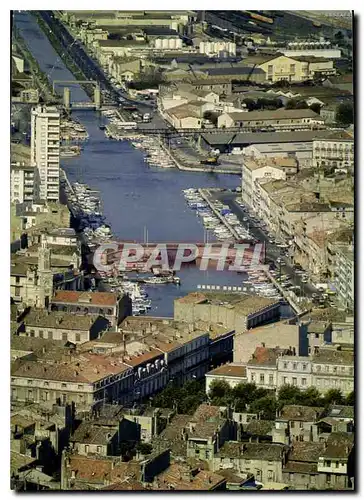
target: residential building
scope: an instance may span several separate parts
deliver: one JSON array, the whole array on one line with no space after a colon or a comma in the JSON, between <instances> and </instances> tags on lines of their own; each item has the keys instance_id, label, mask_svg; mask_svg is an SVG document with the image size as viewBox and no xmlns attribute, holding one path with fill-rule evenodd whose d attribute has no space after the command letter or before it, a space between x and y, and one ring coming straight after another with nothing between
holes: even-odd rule
<instances>
[{"instance_id":1,"label":"residential building","mask_svg":"<svg viewBox=\"0 0 364 500\"><path fill-rule=\"evenodd\" d=\"M36 167L31 165L21 164L20 162L11 165L10 176L10 199L11 203L20 203L37 201L38 197L39 180L38 179L38 172Z\"/></svg>"},{"instance_id":2,"label":"residential building","mask_svg":"<svg viewBox=\"0 0 364 500\"><path fill-rule=\"evenodd\" d=\"M243 443L227 441L214 456L213 463L213 470L217 472L222 469L233 469L239 472L253 473L255 480L263 483L278 482L282 482L282 468L285 462L288 449L285 445L280 444L252 443Z\"/></svg>"},{"instance_id":3,"label":"residential building","mask_svg":"<svg viewBox=\"0 0 364 500\"><path fill-rule=\"evenodd\" d=\"M60 111L55 107L39 106L32 109L31 116L31 162L37 166L40 180L40 186L39 193L40 199L52 202L59 202L59 160L60 154L59 150L60 140Z\"/></svg>"},{"instance_id":4,"label":"residential building","mask_svg":"<svg viewBox=\"0 0 364 500\"><path fill-rule=\"evenodd\" d=\"M110 323L104 317L90 314L91 315L79 316L74 314L52 311L39 310L41 311L31 310L24 319L25 331L23 335L54 340L60 340L77 344L86 342L95 339L108 329Z\"/></svg>"},{"instance_id":5,"label":"residential building","mask_svg":"<svg viewBox=\"0 0 364 500\"><path fill-rule=\"evenodd\" d=\"M316 424L324 414L324 407L312 407L300 405L285 405L276 417L275 426L273 433L273 442L280 442L289 445L298 441L303 442L318 441L318 433Z\"/></svg>"},{"instance_id":6,"label":"residential building","mask_svg":"<svg viewBox=\"0 0 364 500\"><path fill-rule=\"evenodd\" d=\"M63 403L74 403L78 409L88 410L99 400L126 402L132 400L134 379L132 366L126 365L117 357L98 355L86 352L73 356L68 354L66 349L64 355L59 350L61 358L59 362L52 352L40 353L35 360L19 359L13 363L11 371L11 393L12 401L23 402L55 402L59 400Z\"/></svg>"},{"instance_id":7,"label":"residential building","mask_svg":"<svg viewBox=\"0 0 364 500\"><path fill-rule=\"evenodd\" d=\"M247 382L246 369L245 365L231 364L226 364L218 367L210 371L205 375L206 383L206 394L208 394L210 390L211 383L218 381L223 381L228 383L231 388L234 388L236 385Z\"/></svg>"},{"instance_id":8,"label":"residential building","mask_svg":"<svg viewBox=\"0 0 364 500\"><path fill-rule=\"evenodd\" d=\"M268 127L284 130L311 129L315 127L323 125L324 121L322 117L310 109L298 109L288 110L281 108L274 111L258 111L244 112L224 113L218 117L218 128L243 128L252 129Z\"/></svg>"},{"instance_id":9,"label":"residential building","mask_svg":"<svg viewBox=\"0 0 364 500\"><path fill-rule=\"evenodd\" d=\"M313 385L312 369L312 365L307 356L283 356L278 359L277 368L278 373L277 386L281 387L285 385L292 385L297 387L302 390L305 390Z\"/></svg>"},{"instance_id":10,"label":"residential building","mask_svg":"<svg viewBox=\"0 0 364 500\"><path fill-rule=\"evenodd\" d=\"M277 348L266 348L264 344L261 346L256 348L246 366L247 379L248 383L254 383L258 387L274 390L277 386L277 362L283 354L294 354L294 351Z\"/></svg>"},{"instance_id":11,"label":"residential building","mask_svg":"<svg viewBox=\"0 0 364 500\"><path fill-rule=\"evenodd\" d=\"M354 439L353 435L341 432L331 433L327 440L326 445L320 455L318 461L317 470L320 475L320 489L327 489L331 488L335 490L348 489L352 489L352 483L351 479L354 474L354 468L351 461L354 451Z\"/></svg>"},{"instance_id":12,"label":"residential building","mask_svg":"<svg viewBox=\"0 0 364 500\"><path fill-rule=\"evenodd\" d=\"M354 327L354 317L347 317L345 321L341 322L337 321L333 322L332 327L332 343L334 344L343 345L354 346L354 340L355 336Z\"/></svg>"},{"instance_id":13,"label":"residential building","mask_svg":"<svg viewBox=\"0 0 364 500\"><path fill-rule=\"evenodd\" d=\"M231 410L205 404L200 405L191 418L188 424L187 449L187 458L193 458L206 461L212 463L214 455L223 446L224 442L236 438L236 423L232 420Z\"/></svg>"},{"instance_id":14,"label":"residential building","mask_svg":"<svg viewBox=\"0 0 364 500\"><path fill-rule=\"evenodd\" d=\"M302 442L292 442L292 446L288 454L288 459L282 470L283 481L290 486L290 489L301 490L320 489L320 476L318 470L318 463L320 455L324 452L325 447L325 443L311 442L304 441Z\"/></svg>"},{"instance_id":15,"label":"residential building","mask_svg":"<svg viewBox=\"0 0 364 500\"><path fill-rule=\"evenodd\" d=\"M117 483L122 483L127 477L132 478L140 486L144 483L149 483L153 482L154 478L168 467L170 463L170 457L169 450L164 450L159 453L153 453L145 457L137 458L128 462L121 461L120 457L85 456L72 452L63 451L61 466L61 490L99 490Z\"/></svg>"},{"instance_id":16,"label":"residential building","mask_svg":"<svg viewBox=\"0 0 364 500\"><path fill-rule=\"evenodd\" d=\"M341 59L341 51L339 47L333 46L331 42L327 40L320 39L319 41L305 40L300 40L289 42L285 48L280 48L279 51L283 53L288 57L301 56L311 56L320 58L331 59Z\"/></svg>"},{"instance_id":17,"label":"residential building","mask_svg":"<svg viewBox=\"0 0 364 500\"><path fill-rule=\"evenodd\" d=\"M330 389L339 389L345 396L354 390L354 355L353 351L341 350L339 345L338 347L330 347L317 349L312 356L312 385L316 387L321 393L325 393Z\"/></svg>"},{"instance_id":18,"label":"residential building","mask_svg":"<svg viewBox=\"0 0 364 500\"><path fill-rule=\"evenodd\" d=\"M115 327L127 316L131 313L131 300L128 295L123 294L119 295L115 293L107 292L85 292L79 291L57 290L51 300L50 311L60 311L72 313L77 315L92 314L97 314L103 316L109 321L111 326Z\"/></svg>"},{"instance_id":19,"label":"residential building","mask_svg":"<svg viewBox=\"0 0 364 500\"><path fill-rule=\"evenodd\" d=\"M354 167L354 140L349 134L344 131L333 131L332 135L321 139L315 139L313 142L313 166L320 168L330 168L343 169L351 172Z\"/></svg>"},{"instance_id":20,"label":"residential building","mask_svg":"<svg viewBox=\"0 0 364 500\"><path fill-rule=\"evenodd\" d=\"M220 323L226 327L233 329L237 332L241 332L277 317L277 313L279 305L275 300L255 296L230 294L226 293L210 292L203 293L197 292L175 300L174 303L174 315L175 319L183 322L207 321L213 323Z\"/></svg>"},{"instance_id":21,"label":"residential building","mask_svg":"<svg viewBox=\"0 0 364 500\"><path fill-rule=\"evenodd\" d=\"M255 206L256 191L255 187L257 179L277 179L286 180L287 175L293 174L297 172L297 164L294 158L289 158L283 159L277 158L255 159L245 158L243 162L242 173L242 201L249 206Z\"/></svg>"},{"instance_id":22,"label":"residential building","mask_svg":"<svg viewBox=\"0 0 364 500\"><path fill-rule=\"evenodd\" d=\"M331 247L335 250L333 269L333 279L337 292L339 300L346 309L352 311L354 307L355 296L354 279L354 250L353 243L347 246L338 244Z\"/></svg>"},{"instance_id":23,"label":"residential building","mask_svg":"<svg viewBox=\"0 0 364 500\"><path fill-rule=\"evenodd\" d=\"M187 464L175 462L171 464L165 471L158 475L151 488L154 492L159 490L164 491L168 490L179 491L225 491L227 482L226 478L208 470L201 470L198 468L191 469Z\"/></svg>"},{"instance_id":24,"label":"residential building","mask_svg":"<svg viewBox=\"0 0 364 500\"><path fill-rule=\"evenodd\" d=\"M203 123L203 116L205 111L212 110L214 109L214 105L210 103L206 102L196 101L190 101L190 102L174 107L170 108L166 111L165 111L164 115L174 128L179 129L201 128Z\"/></svg>"}]
</instances>

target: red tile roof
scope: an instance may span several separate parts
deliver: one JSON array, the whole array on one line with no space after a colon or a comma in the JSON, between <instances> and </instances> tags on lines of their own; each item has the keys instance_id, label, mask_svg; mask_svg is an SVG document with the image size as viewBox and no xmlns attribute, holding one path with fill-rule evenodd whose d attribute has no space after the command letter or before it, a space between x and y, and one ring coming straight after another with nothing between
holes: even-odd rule
<instances>
[{"instance_id":1,"label":"red tile roof","mask_svg":"<svg viewBox=\"0 0 364 500\"><path fill-rule=\"evenodd\" d=\"M51 302L73 303L80 304L88 305L86 304L101 306L116 306L118 298L118 294L109 292L89 292L77 291L61 290L57 290Z\"/></svg>"}]
</instances>

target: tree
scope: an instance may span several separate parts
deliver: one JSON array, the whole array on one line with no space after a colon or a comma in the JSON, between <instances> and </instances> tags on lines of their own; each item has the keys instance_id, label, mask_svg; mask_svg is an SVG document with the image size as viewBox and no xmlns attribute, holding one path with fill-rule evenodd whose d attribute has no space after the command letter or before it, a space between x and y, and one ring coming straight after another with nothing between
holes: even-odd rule
<instances>
[{"instance_id":1,"label":"tree","mask_svg":"<svg viewBox=\"0 0 364 500\"><path fill-rule=\"evenodd\" d=\"M316 102L317 103L314 103L310 105L310 109L312 109L315 113L320 114L321 109L321 105L320 104Z\"/></svg>"},{"instance_id":2,"label":"tree","mask_svg":"<svg viewBox=\"0 0 364 500\"><path fill-rule=\"evenodd\" d=\"M255 398L255 396L257 389L256 385L252 383L241 383L237 385L232 389L232 394L233 398L239 400L239 402L243 402L247 404L251 403Z\"/></svg>"},{"instance_id":3,"label":"tree","mask_svg":"<svg viewBox=\"0 0 364 500\"><path fill-rule=\"evenodd\" d=\"M323 398L325 405L337 404L340 405L344 403L344 398L340 390L338 389L331 389L326 392L326 393Z\"/></svg>"},{"instance_id":4,"label":"tree","mask_svg":"<svg viewBox=\"0 0 364 500\"><path fill-rule=\"evenodd\" d=\"M323 403L321 395L319 391L314 387L309 387L309 388L301 393L300 398L300 403L307 406L319 406Z\"/></svg>"},{"instance_id":5,"label":"tree","mask_svg":"<svg viewBox=\"0 0 364 500\"><path fill-rule=\"evenodd\" d=\"M250 111L256 110L257 108L256 102L252 99L251 98L247 98L242 101L246 106L246 108Z\"/></svg>"},{"instance_id":6,"label":"tree","mask_svg":"<svg viewBox=\"0 0 364 500\"><path fill-rule=\"evenodd\" d=\"M258 399L254 400L250 407L250 412L259 414L261 419L268 420L275 420L276 416L276 412L278 405L276 398L273 396L265 396Z\"/></svg>"},{"instance_id":7,"label":"tree","mask_svg":"<svg viewBox=\"0 0 364 500\"><path fill-rule=\"evenodd\" d=\"M228 383L224 380L218 381L220 380L213 380L210 386L209 395L210 399L221 398L225 398L231 394L231 389Z\"/></svg>"},{"instance_id":8,"label":"tree","mask_svg":"<svg viewBox=\"0 0 364 500\"><path fill-rule=\"evenodd\" d=\"M343 125L349 125L353 123L354 121L354 114L353 105L350 103L342 103L337 107L335 119L338 124Z\"/></svg>"},{"instance_id":9,"label":"tree","mask_svg":"<svg viewBox=\"0 0 364 500\"><path fill-rule=\"evenodd\" d=\"M346 400L346 404L350 406L354 406L355 404L355 394L353 390L352 392L347 395Z\"/></svg>"},{"instance_id":10,"label":"tree","mask_svg":"<svg viewBox=\"0 0 364 500\"><path fill-rule=\"evenodd\" d=\"M283 405L288 404L299 404L301 393L300 389L292 385L283 385L279 390L278 395L278 399L279 403Z\"/></svg>"}]
</instances>

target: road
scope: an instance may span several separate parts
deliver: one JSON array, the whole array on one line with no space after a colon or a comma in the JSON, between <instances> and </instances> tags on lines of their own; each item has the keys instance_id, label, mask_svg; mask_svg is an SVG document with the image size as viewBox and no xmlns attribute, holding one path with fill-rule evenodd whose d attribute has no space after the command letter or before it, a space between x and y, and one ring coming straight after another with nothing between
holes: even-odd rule
<instances>
[{"instance_id":1,"label":"road","mask_svg":"<svg viewBox=\"0 0 364 500\"><path fill-rule=\"evenodd\" d=\"M280 256L282 260L281 269L281 274L285 274L288 275L294 285L300 287L303 296L311 298L313 293L317 293L317 289L310 283L302 283L301 278L295 271L289 261L289 259L281 254L281 249L275 245L270 243L268 235L260 228L256 227L250 218L249 213L241 208L236 202L237 194L230 191L224 191L222 192L216 192L215 197L225 204L229 206L232 212L236 214L243 226L248 228L255 238L260 241L265 243L266 247L266 257L276 263ZM248 218L248 221L244 221L243 218Z\"/></svg>"}]
</instances>

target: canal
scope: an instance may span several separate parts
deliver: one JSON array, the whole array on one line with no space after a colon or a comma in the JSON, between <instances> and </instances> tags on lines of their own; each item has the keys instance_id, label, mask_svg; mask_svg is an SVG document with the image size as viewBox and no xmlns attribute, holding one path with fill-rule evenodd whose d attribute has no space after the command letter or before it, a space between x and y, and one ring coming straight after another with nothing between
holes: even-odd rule
<instances>
[{"instance_id":1,"label":"canal","mask_svg":"<svg viewBox=\"0 0 364 500\"><path fill-rule=\"evenodd\" d=\"M208 187L231 188L238 186L239 177L232 175L211 174L182 172L174 169L151 168L144 162L143 154L128 143L109 140L99 128L100 115L93 111L84 111L74 112L74 116L86 126L90 138L85 144L81 156L64 160L61 163L71 182L83 182L100 191L103 202L103 211L116 237L128 240L143 241L144 227L148 229L148 238L150 242L179 241L204 241L204 228L194 212L188 208L181 191L190 187ZM241 285L243 276L237 273L212 270L201 271L193 266L180 271L181 286L167 285L148 287L148 293L153 305L151 314L161 316L173 316L173 299L197 289L197 284L226 285ZM24 11L15 13L15 23L31 52L51 80L74 80L73 75L69 72L32 15ZM90 100L82 89L76 84L71 89L71 100L83 101Z\"/></svg>"}]
</instances>

